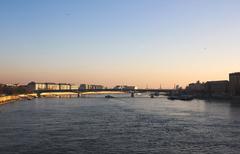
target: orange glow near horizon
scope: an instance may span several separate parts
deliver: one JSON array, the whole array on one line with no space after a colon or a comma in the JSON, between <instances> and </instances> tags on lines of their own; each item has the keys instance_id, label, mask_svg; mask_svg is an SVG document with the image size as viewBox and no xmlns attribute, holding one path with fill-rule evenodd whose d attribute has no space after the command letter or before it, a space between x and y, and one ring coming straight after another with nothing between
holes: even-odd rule
<instances>
[{"instance_id":1,"label":"orange glow near horizon","mask_svg":"<svg viewBox=\"0 0 240 154\"><path fill-rule=\"evenodd\" d=\"M175 84L180 86L184 87L190 83L195 82L199 80L203 82L213 80L228 80L228 73L223 72L219 73L214 72L206 74L199 72L188 72L190 73L184 72L143 72L127 72L116 74L104 72L103 74L99 73L88 73L82 74L78 72L77 73L67 72L63 73L59 72L52 72L42 72L36 73L38 72L30 73L32 72L19 73L17 72L13 73L3 74L1 80L2 83L17 83L26 84L31 81L44 82L58 82L79 84L83 83L92 84L101 84L108 87L112 87L116 85L134 85L140 88L159 88L161 84L161 88L173 88Z\"/></svg>"}]
</instances>

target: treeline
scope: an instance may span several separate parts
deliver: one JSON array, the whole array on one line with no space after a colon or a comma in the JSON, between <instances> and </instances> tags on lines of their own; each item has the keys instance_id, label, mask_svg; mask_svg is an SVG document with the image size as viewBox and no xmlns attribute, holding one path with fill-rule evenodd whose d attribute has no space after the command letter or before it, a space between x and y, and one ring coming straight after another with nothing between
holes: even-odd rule
<instances>
[{"instance_id":1,"label":"treeline","mask_svg":"<svg viewBox=\"0 0 240 154\"><path fill-rule=\"evenodd\" d=\"M14 86L0 85L0 95L11 95L24 94L31 93L31 91L25 86Z\"/></svg>"}]
</instances>

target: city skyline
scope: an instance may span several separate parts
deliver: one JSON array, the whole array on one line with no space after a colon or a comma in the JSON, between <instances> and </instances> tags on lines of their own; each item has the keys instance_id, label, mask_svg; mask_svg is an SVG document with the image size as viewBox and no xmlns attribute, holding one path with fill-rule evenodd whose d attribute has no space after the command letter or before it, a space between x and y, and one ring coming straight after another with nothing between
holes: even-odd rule
<instances>
[{"instance_id":1,"label":"city skyline","mask_svg":"<svg viewBox=\"0 0 240 154\"><path fill-rule=\"evenodd\" d=\"M84 83L82 82L78 84L69 81L63 82L58 82L58 83L54 81L44 81L38 82L40 81L34 81L32 80L25 83L24 84L19 82L18 82L0 83L0 84L5 85L14 86L28 86L26 85L34 83L45 84L54 84L61 85L59 84L70 85L79 86L83 85L96 86L102 86L102 88L115 88L119 86L127 86L134 87L142 89L168 89L183 88L183 89L187 88L192 85L199 84L205 84L209 82L229 82L230 79L232 74L236 74L239 75L240 73L240 72L232 72L228 74L228 79L211 80L207 80L205 81L199 80L191 82L186 83L186 85L184 87L178 84L174 84L173 87L167 88L162 86L162 84L159 84L159 87L152 87L147 84L146 83L146 87L138 87L137 85L121 84L116 84L112 86L107 86L103 84L101 84L94 82L86 82Z\"/></svg>"},{"instance_id":2,"label":"city skyline","mask_svg":"<svg viewBox=\"0 0 240 154\"><path fill-rule=\"evenodd\" d=\"M23 2L2 0L0 4L0 17L1 21L0 30L0 66L1 76L0 83L18 83L25 84L31 81L46 82L62 82L79 84L83 83L100 84L112 87L116 85L135 85L141 88L159 88L160 84L164 88L173 88L174 83L184 87L191 82L215 80L228 80L228 73L240 71L240 62L238 58L240 54L240 46L238 42L240 32L239 28L240 24L238 17L240 13L239 6L240 2L236 0L193 1L189 0L182 2L175 0L165 1L151 0L113 1L107 0L101 1L79 1L75 0L69 1L62 0L44 1L39 2L27 0Z\"/></svg>"}]
</instances>

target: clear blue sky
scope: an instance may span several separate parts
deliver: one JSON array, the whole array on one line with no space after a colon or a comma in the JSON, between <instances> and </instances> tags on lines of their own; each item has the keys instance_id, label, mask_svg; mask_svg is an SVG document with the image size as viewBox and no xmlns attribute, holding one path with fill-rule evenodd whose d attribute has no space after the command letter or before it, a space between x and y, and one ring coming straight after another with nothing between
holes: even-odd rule
<instances>
[{"instance_id":1,"label":"clear blue sky","mask_svg":"<svg viewBox=\"0 0 240 154\"><path fill-rule=\"evenodd\" d=\"M112 0L0 0L0 67L1 75L0 82L16 82L25 83L32 80L39 81L70 82L77 83L97 83L112 86L116 84L133 84L144 88L147 84L151 87L157 87L161 84L166 87L170 87L176 83L184 86L189 82L200 80L210 80L227 79L230 71L240 71L240 41L240 0L234 0Z\"/></svg>"}]
</instances>

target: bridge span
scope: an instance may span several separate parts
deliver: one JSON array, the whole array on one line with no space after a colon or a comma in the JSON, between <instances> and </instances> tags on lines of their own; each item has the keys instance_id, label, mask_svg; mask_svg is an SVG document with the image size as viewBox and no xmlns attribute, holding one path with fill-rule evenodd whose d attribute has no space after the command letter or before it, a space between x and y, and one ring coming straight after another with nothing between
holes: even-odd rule
<instances>
[{"instance_id":1,"label":"bridge span","mask_svg":"<svg viewBox=\"0 0 240 154\"><path fill-rule=\"evenodd\" d=\"M153 93L159 93L163 92L165 93L169 93L173 91L177 91L174 89L137 89L133 90L125 89L118 90L120 89L94 89L78 90L73 90L69 89L71 90L36 90L33 92L37 93L38 97L40 97L42 93L59 93L68 92L75 93L80 97L82 93L93 92L121 92L130 93L132 98L133 96L134 98L134 94L137 93L144 93L148 92Z\"/></svg>"}]
</instances>

